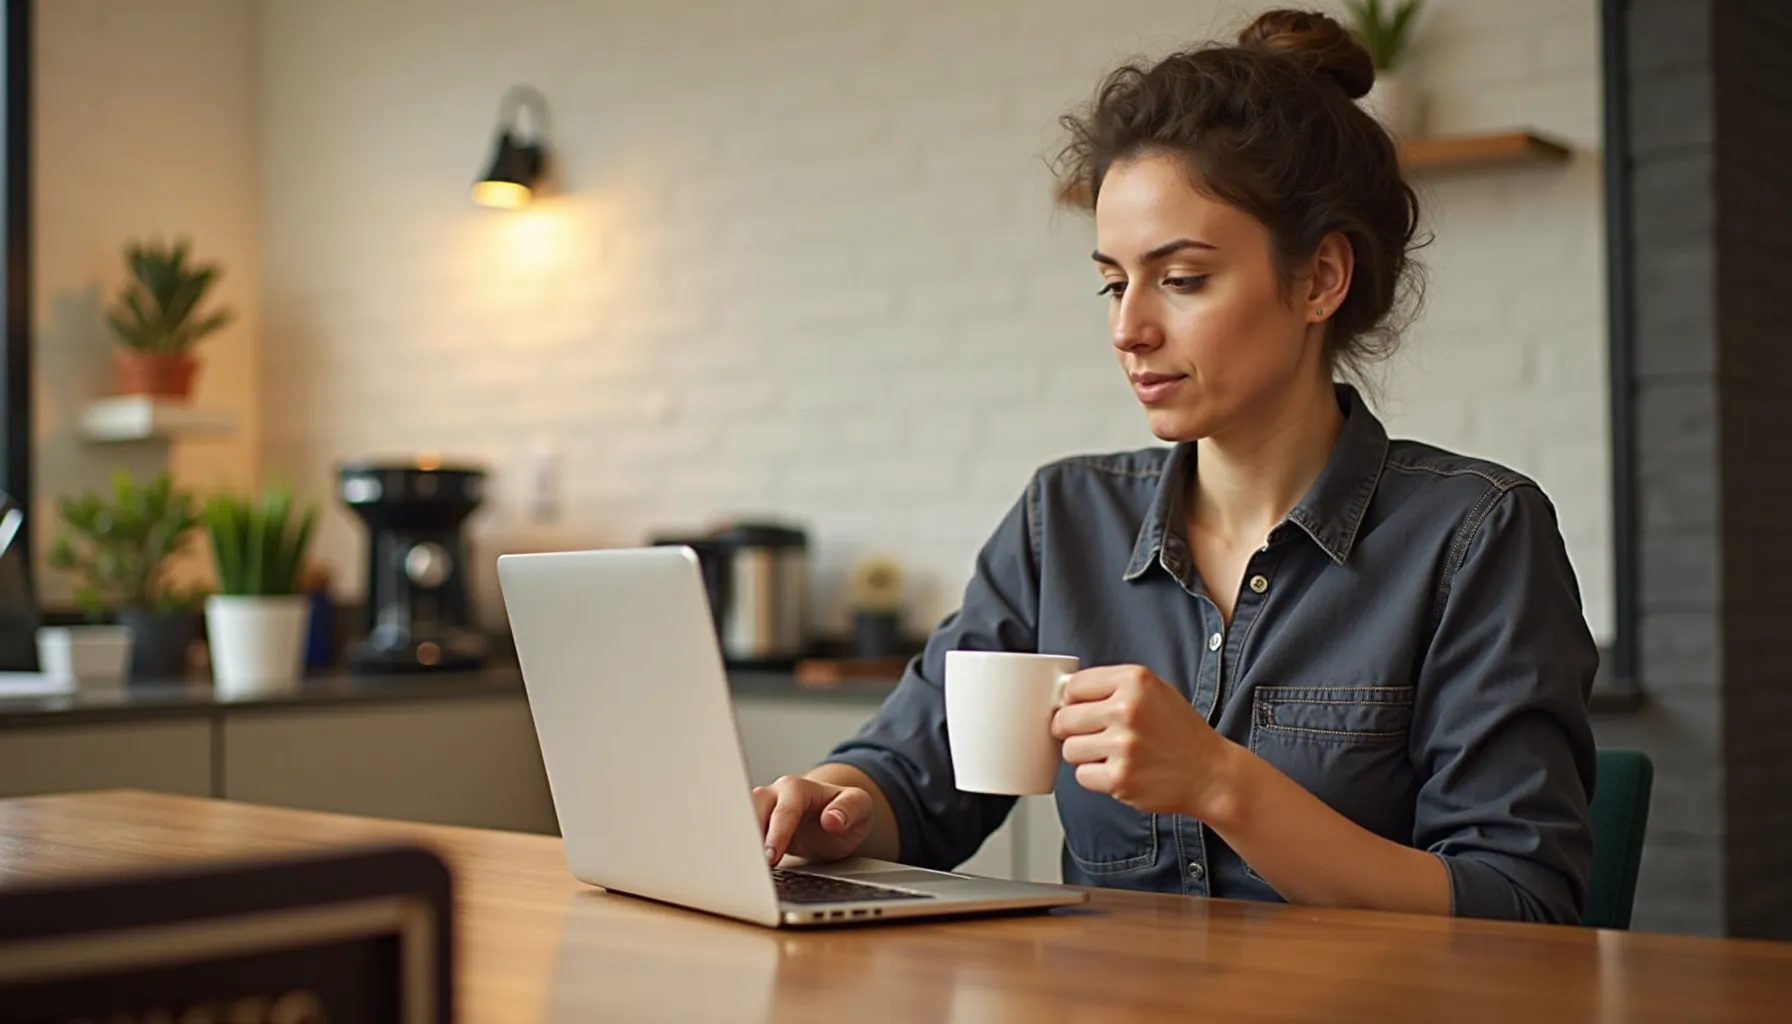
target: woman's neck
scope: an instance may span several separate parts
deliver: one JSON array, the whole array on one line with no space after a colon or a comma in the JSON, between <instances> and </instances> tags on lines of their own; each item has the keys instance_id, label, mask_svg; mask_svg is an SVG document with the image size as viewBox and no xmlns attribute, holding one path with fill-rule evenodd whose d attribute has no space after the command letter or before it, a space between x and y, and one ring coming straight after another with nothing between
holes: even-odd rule
<instances>
[{"instance_id":1,"label":"woman's neck","mask_svg":"<svg viewBox=\"0 0 1792 1024\"><path fill-rule=\"evenodd\" d=\"M1188 527L1233 544L1258 546L1306 493L1327 463L1344 421L1330 379L1318 379L1317 386L1290 393L1284 402L1223 435L1200 439L1188 510Z\"/></svg>"}]
</instances>

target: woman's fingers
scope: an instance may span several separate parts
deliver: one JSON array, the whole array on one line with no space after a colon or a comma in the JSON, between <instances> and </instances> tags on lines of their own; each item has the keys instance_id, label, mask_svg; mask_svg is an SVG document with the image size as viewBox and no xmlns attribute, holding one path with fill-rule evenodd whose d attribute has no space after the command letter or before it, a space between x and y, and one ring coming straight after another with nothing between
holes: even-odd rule
<instances>
[{"instance_id":1,"label":"woman's fingers","mask_svg":"<svg viewBox=\"0 0 1792 1024\"><path fill-rule=\"evenodd\" d=\"M1075 777L1079 785L1092 792L1101 793L1112 793L1116 783L1114 768L1105 761L1096 761L1079 764L1075 770Z\"/></svg>"},{"instance_id":2,"label":"woman's fingers","mask_svg":"<svg viewBox=\"0 0 1792 1024\"><path fill-rule=\"evenodd\" d=\"M824 831L836 835L842 835L868 821L872 812L872 805L868 792L857 788L842 788L823 809L820 816L820 822Z\"/></svg>"},{"instance_id":3,"label":"woman's fingers","mask_svg":"<svg viewBox=\"0 0 1792 1024\"><path fill-rule=\"evenodd\" d=\"M1061 749L1062 759L1073 766L1102 761L1109 756L1108 746L1100 733L1081 735L1074 735L1064 740Z\"/></svg>"},{"instance_id":4,"label":"woman's fingers","mask_svg":"<svg viewBox=\"0 0 1792 1024\"><path fill-rule=\"evenodd\" d=\"M775 795L775 802L768 817L765 835L765 850L768 862L775 865L782 859L809 809L818 784L810 780L784 775L769 788Z\"/></svg>"},{"instance_id":5,"label":"woman's fingers","mask_svg":"<svg viewBox=\"0 0 1792 1024\"><path fill-rule=\"evenodd\" d=\"M768 827L771 814L777 802L777 795L769 786L753 787L752 798L754 803L760 829L763 837Z\"/></svg>"},{"instance_id":6,"label":"woman's fingers","mask_svg":"<svg viewBox=\"0 0 1792 1024\"><path fill-rule=\"evenodd\" d=\"M1106 702L1089 703L1067 704L1061 707L1054 713L1051 724L1051 731L1054 738L1063 739L1083 734L1097 733L1107 726Z\"/></svg>"},{"instance_id":7,"label":"woman's fingers","mask_svg":"<svg viewBox=\"0 0 1792 1024\"><path fill-rule=\"evenodd\" d=\"M1064 689L1064 700L1066 705L1103 700L1110 696L1128 680L1135 678L1144 670L1137 665L1109 665L1084 669L1072 674Z\"/></svg>"}]
</instances>

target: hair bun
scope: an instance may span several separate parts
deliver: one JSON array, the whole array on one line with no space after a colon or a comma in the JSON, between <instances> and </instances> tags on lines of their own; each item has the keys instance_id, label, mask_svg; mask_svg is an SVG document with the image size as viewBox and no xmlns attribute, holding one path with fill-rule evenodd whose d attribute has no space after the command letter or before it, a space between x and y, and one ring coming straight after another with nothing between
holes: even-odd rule
<instances>
[{"instance_id":1,"label":"hair bun","mask_svg":"<svg viewBox=\"0 0 1792 1024\"><path fill-rule=\"evenodd\" d=\"M1277 8L1262 14L1240 33L1237 44L1242 48L1284 56L1333 79L1352 100L1361 97L1369 91L1376 75L1373 63L1366 49L1337 21L1323 13Z\"/></svg>"}]
</instances>

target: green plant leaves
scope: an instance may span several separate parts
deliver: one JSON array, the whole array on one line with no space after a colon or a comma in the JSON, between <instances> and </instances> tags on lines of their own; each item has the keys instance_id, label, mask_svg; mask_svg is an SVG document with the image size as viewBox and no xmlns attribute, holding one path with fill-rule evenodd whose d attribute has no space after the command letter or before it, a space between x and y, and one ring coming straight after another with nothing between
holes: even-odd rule
<instances>
[{"instance_id":1,"label":"green plant leaves","mask_svg":"<svg viewBox=\"0 0 1792 1024\"><path fill-rule=\"evenodd\" d=\"M172 476L165 472L139 487L127 471L114 472L107 495L92 491L60 498L57 504L63 528L51 543L50 566L78 575L77 599L91 612L108 606L156 608L188 597L171 593L161 577L167 560L184 546L200 523L194 496L174 487Z\"/></svg>"},{"instance_id":2,"label":"green plant leaves","mask_svg":"<svg viewBox=\"0 0 1792 1024\"><path fill-rule=\"evenodd\" d=\"M53 568L65 571L76 568L78 564L78 557L72 543L68 537L64 535L55 537L49 556L49 565Z\"/></svg>"},{"instance_id":3,"label":"green plant leaves","mask_svg":"<svg viewBox=\"0 0 1792 1024\"><path fill-rule=\"evenodd\" d=\"M315 523L318 508L309 505L299 513L291 489L283 485L270 485L257 501L238 495L220 495L207 502L204 517L211 540L222 593L232 595L284 595L298 593L303 560Z\"/></svg>"},{"instance_id":4,"label":"green plant leaves","mask_svg":"<svg viewBox=\"0 0 1792 1024\"><path fill-rule=\"evenodd\" d=\"M1343 0L1352 32L1368 52L1377 71L1392 70L1402 62L1408 50L1413 21L1423 4L1423 0L1390 0L1385 6L1382 0Z\"/></svg>"},{"instance_id":5,"label":"green plant leaves","mask_svg":"<svg viewBox=\"0 0 1792 1024\"><path fill-rule=\"evenodd\" d=\"M202 318L193 319L199 305L222 272L216 264L187 264L190 242L182 237L169 247L158 239L147 244L132 242L125 247L125 259L133 278L112 307L105 312L106 320L124 346L147 352L177 354L186 352L202 338L222 328L234 318L230 310L218 310Z\"/></svg>"},{"instance_id":6,"label":"green plant leaves","mask_svg":"<svg viewBox=\"0 0 1792 1024\"><path fill-rule=\"evenodd\" d=\"M232 497L218 496L208 501L204 517L213 548L215 568L218 574L221 592L227 594L247 594L243 552L245 541L242 509L246 502Z\"/></svg>"},{"instance_id":7,"label":"green plant leaves","mask_svg":"<svg viewBox=\"0 0 1792 1024\"><path fill-rule=\"evenodd\" d=\"M79 575L77 598L90 613L109 607L134 607L167 611L191 607L205 597L204 589L171 587L161 578L165 564L202 525L209 538L223 594L290 595L299 591L304 560L320 510L314 505L300 505L289 486L270 485L259 498L228 494L213 496L200 507L193 495L177 488L166 472L139 486L127 471L113 474L108 491L61 497L57 504L64 529L51 541L50 566Z\"/></svg>"}]
</instances>

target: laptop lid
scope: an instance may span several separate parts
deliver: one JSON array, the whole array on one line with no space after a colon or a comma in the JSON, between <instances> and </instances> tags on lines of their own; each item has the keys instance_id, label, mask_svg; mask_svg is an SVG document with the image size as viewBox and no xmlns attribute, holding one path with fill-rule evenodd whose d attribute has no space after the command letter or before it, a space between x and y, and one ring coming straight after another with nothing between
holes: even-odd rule
<instances>
[{"instance_id":1,"label":"laptop lid","mask_svg":"<svg viewBox=\"0 0 1792 1024\"><path fill-rule=\"evenodd\" d=\"M36 631L41 622L30 581L30 552L25 550L23 530L24 510L9 494L0 491L0 672L36 672L39 668L36 645Z\"/></svg>"},{"instance_id":2,"label":"laptop lid","mask_svg":"<svg viewBox=\"0 0 1792 1024\"><path fill-rule=\"evenodd\" d=\"M501 556L497 562L501 587L571 871L580 880L603 887L769 925L779 921L779 906L762 850L763 845L699 563L686 547L657 548Z\"/></svg>"}]
</instances>

